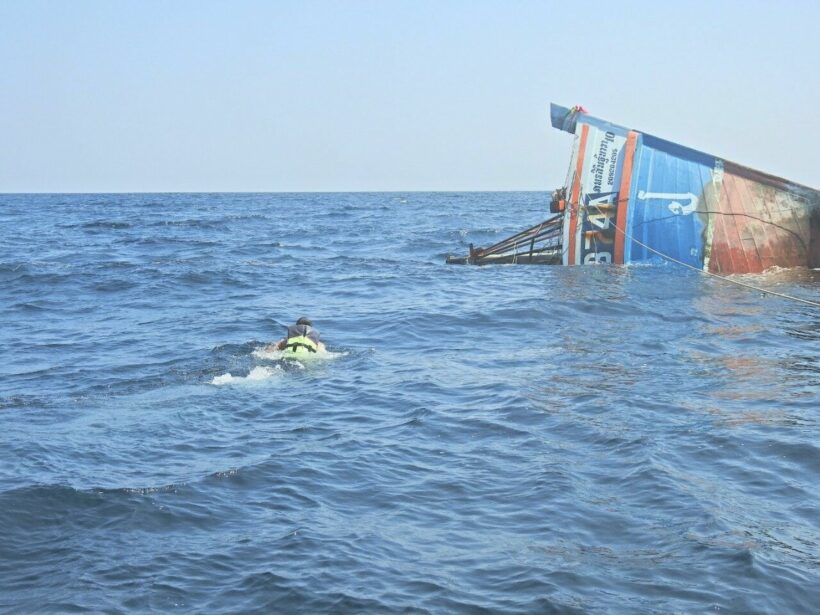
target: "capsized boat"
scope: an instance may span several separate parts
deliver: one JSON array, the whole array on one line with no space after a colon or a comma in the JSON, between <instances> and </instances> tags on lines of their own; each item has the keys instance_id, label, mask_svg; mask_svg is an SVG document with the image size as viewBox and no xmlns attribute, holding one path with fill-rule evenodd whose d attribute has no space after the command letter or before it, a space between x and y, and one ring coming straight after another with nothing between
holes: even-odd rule
<instances>
[{"instance_id":1,"label":"capsized boat","mask_svg":"<svg viewBox=\"0 0 820 615\"><path fill-rule=\"evenodd\" d=\"M757 273L773 267L820 267L820 191L710 155L664 139L590 116L582 107L566 108L552 103L550 111L552 126L575 135L566 184L553 192L550 206L551 218L488 248L471 248L468 257L447 257L448 264L528 263L579 265L602 263L622 264L671 260L713 273Z\"/></svg>"}]
</instances>

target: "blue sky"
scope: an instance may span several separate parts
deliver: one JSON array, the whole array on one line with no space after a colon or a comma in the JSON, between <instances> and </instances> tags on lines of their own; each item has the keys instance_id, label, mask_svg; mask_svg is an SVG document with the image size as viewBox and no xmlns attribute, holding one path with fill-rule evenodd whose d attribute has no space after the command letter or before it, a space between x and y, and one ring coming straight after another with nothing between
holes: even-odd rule
<instances>
[{"instance_id":1,"label":"blue sky","mask_svg":"<svg viewBox=\"0 0 820 615\"><path fill-rule=\"evenodd\" d=\"M548 103L584 104L592 114L815 187L820 187L820 68L820 2L685 2L371 1L171 2L1 0L0 11L0 192L511 190L549 190L564 182L572 137L549 127Z\"/></svg>"}]
</instances>

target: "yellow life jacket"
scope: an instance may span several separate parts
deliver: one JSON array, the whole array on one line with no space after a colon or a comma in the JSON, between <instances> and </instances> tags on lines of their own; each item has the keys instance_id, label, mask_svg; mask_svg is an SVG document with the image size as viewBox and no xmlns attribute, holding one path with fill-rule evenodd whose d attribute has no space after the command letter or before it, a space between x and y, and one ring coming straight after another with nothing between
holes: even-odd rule
<instances>
[{"instance_id":1,"label":"yellow life jacket","mask_svg":"<svg viewBox=\"0 0 820 615\"><path fill-rule=\"evenodd\" d=\"M288 338L284 347L285 350L295 353L307 352L312 353L316 353L318 349L318 344L308 337L306 336L299 336Z\"/></svg>"}]
</instances>

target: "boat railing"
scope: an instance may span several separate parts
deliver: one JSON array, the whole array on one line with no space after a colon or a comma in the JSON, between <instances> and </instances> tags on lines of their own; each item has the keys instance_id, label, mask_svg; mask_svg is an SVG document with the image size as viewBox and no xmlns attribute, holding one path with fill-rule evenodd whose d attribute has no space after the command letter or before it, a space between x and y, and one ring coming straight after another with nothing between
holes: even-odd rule
<instances>
[{"instance_id":1,"label":"boat railing","mask_svg":"<svg viewBox=\"0 0 820 615\"><path fill-rule=\"evenodd\" d=\"M511 236L487 248L476 248L470 243L469 256L463 257L448 256L447 263L452 264L473 264L477 265L492 264L558 264L561 260L562 223L563 219L562 215L557 215Z\"/></svg>"}]
</instances>

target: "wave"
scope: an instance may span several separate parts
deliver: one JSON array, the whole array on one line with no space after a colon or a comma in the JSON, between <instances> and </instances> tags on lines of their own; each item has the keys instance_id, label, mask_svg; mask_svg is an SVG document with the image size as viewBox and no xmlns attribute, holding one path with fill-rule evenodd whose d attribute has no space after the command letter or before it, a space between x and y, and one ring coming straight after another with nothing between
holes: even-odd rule
<instances>
[{"instance_id":1,"label":"wave","mask_svg":"<svg viewBox=\"0 0 820 615\"><path fill-rule=\"evenodd\" d=\"M140 285L137 281L121 279L112 279L92 285L92 288L98 292L115 292L128 290L136 287Z\"/></svg>"},{"instance_id":2,"label":"wave","mask_svg":"<svg viewBox=\"0 0 820 615\"><path fill-rule=\"evenodd\" d=\"M40 408L47 407L51 402L44 398L35 395L21 394L16 394L7 396L0 396L0 410L9 409Z\"/></svg>"},{"instance_id":3,"label":"wave","mask_svg":"<svg viewBox=\"0 0 820 615\"><path fill-rule=\"evenodd\" d=\"M230 373L226 373L215 377L209 383L217 386L228 385L246 384L261 383L281 375L283 371L279 365L273 367L261 366L254 367L246 376L235 376Z\"/></svg>"},{"instance_id":4,"label":"wave","mask_svg":"<svg viewBox=\"0 0 820 615\"><path fill-rule=\"evenodd\" d=\"M149 227L177 227L199 229L215 229L224 228L226 220L212 220L188 219L186 220L160 220L146 225Z\"/></svg>"},{"instance_id":5,"label":"wave","mask_svg":"<svg viewBox=\"0 0 820 615\"><path fill-rule=\"evenodd\" d=\"M134 228L132 223L119 221L97 220L80 225L80 228L88 230L120 230Z\"/></svg>"}]
</instances>

